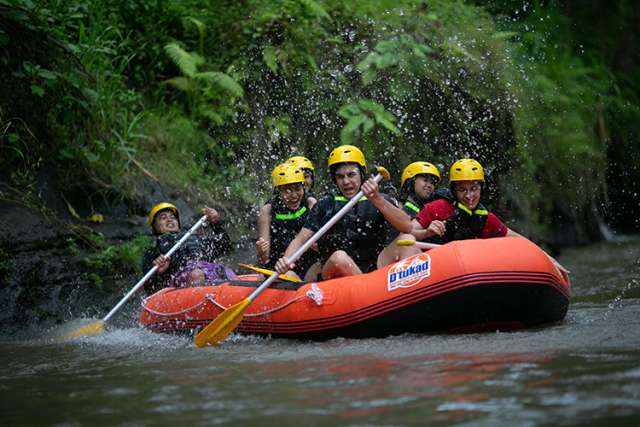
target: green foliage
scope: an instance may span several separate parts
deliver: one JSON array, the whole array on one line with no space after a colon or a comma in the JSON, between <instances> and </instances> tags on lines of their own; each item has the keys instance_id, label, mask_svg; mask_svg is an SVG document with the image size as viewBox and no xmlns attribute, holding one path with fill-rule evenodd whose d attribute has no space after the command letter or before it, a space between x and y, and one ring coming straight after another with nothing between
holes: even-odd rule
<instances>
[{"instance_id":1,"label":"green foliage","mask_svg":"<svg viewBox=\"0 0 640 427\"><path fill-rule=\"evenodd\" d=\"M185 93L190 113L193 118L204 118L216 125L222 125L227 118L233 118L235 114L233 104L236 99L244 97L244 90L233 78L224 73L216 71L198 71L199 67L205 65L204 58L198 54L185 51L178 43L172 42L165 45L165 50L170 58L179 68L183 75L166 80L168 84Z\"/></svg>"},{"instance_id":2,"label":"green foliage","mask_svg":"<svg viewBox=\"0 0 640 427\"><path fill-rule=\"evenodd\" d=\"M356 102L344 106L337 112L340 116L347 120L346 126L342 129L341 136L341 142L345 144L354 144L361 136L364 137L377 126L381 126L396 135L401 133L399 129L393 124L397 119L380 105L368 99L361 99Z\"/></svg>"},{"instance_id":3,"label":"green foliage","mask_svg":"<svg viewBox=\"0 0 640 427\"><path fill-rule=\"evenodd\" d=\"M107 245L101 251L87 256L84 260L85 268L97 277L108 275L112 275L115 271L128 274L133 274L138 275L142 274L141 267L141 260L145 251L151 246L151 237L147 236L140 236L118 245Z\"/></svg>"},{"instance_id":4,"label":"green foliage","mask_svg":"<svg viewBox=\"0 0 640 427\"><path fill-rule=\"evenodd\" d=\"M108 2L22 1L1 13L21 28L21 45L8 44L9 27L0 24L0 45L7 48L1 59L11 72L4 88L11 87L24 107L9 114L10 99L0 98L1 161L30 171L44 163L55 165L68 182L129 196L139 196L145 187L138 182L148 178L192 194L196 200L214 200L218 203L253 202L268 190L268 174L274 165L291 154L305 154L322 166L328 151L340 142L358 144L365 149L369 161L383 163L395 174L410 161L426 159L445 167L458 156L477 157L488 169L493 201L504 190L519 216L533 224L548 223L550 218L588 223L607 192L604 172L611 134L628 148L638 133L638 78L611 74L606 57L577 51L578 42L610 50L613 41L578 32L556 4L535 2L515 11L504 2L429 0L375 0L364 2L329 0L287 0L228 2L214 9L208 1L116 0ZM627 23L628 1L605 13L610 21ZM594 19L586 7L573 14L584 21ZM549 231L539 226L536 233Z\"/></svg>"}]
</instances>

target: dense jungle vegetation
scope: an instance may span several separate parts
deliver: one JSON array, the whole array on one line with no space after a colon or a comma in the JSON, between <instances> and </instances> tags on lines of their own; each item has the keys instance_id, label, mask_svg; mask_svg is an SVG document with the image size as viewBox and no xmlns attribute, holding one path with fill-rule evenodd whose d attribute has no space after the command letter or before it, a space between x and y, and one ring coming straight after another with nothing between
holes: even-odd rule
<instances>
[{"instance_id":1,"label":"dense jungle vegetation","mask_svg":"<svg viewBox=\"0 0 640 427\"><path fill-rule=\"evenodd\" d=\"M386 165L396 178L405 164L420 158L439 164L445 172L454 158L473 156L486 166L490 184L489 205L520 231L538 241L578 243L601 238L604 222L620 231L638 231L640 224L634 214L640 204L640 143L640 91L639 8L630 0L580 2L576 1L380 0L346 2L339 0L109 0L0 0L0 200L46 211L37 177L44 170L56 177L63 196L85 217L100 218L92 206L100 200L126 204L131 214L144 215L153 201L150 184L171 188L195 206L205 203L246 213L270 192L268 174L278 161L294 154L305 154L318 164L317 175L322 179L327 152L341 142L362 146L371 162ZM124 250L122 257L136 258Z\"/></svg>"}]
</instances>

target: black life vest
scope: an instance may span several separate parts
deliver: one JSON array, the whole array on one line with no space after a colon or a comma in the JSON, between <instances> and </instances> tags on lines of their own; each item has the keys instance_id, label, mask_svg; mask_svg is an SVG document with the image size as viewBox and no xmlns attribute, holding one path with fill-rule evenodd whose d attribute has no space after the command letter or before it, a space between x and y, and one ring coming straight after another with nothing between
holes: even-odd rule
<instances>
[{"instance_id":1,"label":"black life vest","mask_svg":"<svg viewBox=\"0 0 640 427\"><path fill-rule=\"evenodd\" d=\"M489 212L480 202L473 211L463 204L457 201L450 190L446 189L446 191L437 192L435 199L444 199L451 203L454 207L454 212L446 221L446 231L443 237L436 236L428 239L430 242L442 244L455 240L462 240L480 238L489 214Z\"/></svg>"},{"instance_id":2,"label":"black life vest","mask_svg":"<svg viewBox=\"0 0 640 427\"><path fill-rule=\"evenodd\" d=\"M372 265L375 267L378 255L384 247L387 231L386 220L382 214L364 195L354 207L323 236L318 242L318 246L321 258L326 261L331 254L337 250L343 250L349 254L360 267L369 270ZM334 203L326 203L330 206L323 214L323 225L338 212L350 200L341 195L330 195L324 197L332 197ZM327 201L323 200L323 207ZM381 194L387 199L387 195Z\"/></svg>"},{"instance_id":3,"label":"black life vest","mask_svg":"<svg viewBox=\"0 0 640 427\"><path fill-rule=\"evenodd\" d=\"M297 234L303 227L307 216L310 210L308 204L308 194L305 193L298 209L294 211L288 208L278 195L270 200L271 206L270 237L270 256L268 262L264 265L271 270L275 265L276 261L283 256L287 247ZM306 251L311 254L314 251Z\"/></svg>"}]
</instances>

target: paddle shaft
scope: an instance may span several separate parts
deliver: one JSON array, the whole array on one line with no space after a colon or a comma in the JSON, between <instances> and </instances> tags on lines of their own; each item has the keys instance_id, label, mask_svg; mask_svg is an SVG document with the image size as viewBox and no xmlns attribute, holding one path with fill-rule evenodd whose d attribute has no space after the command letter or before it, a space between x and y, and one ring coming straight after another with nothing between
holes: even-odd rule
<instances>
[{"instance_id":1,"label":"paddle shaft","mask_svg":"<svg viewBox=\"0 0 640 427\"><path fill-rule=\"evenodd\" d=\"M156 273L159 267L155 266L149 270L142 279L139 280L136 284L120 301L102 320L104 322L108 321L133 294L138 291L151 276ZM171 249L164 255L168 258L206 221L207 217L205 216L199 219Z\"/></svg>"},{"instance_id":2,"label":"paddle shaft","mask_svg":"<svg viewBox=\"0 0 640 427\"><path fill-rule=\"evenodd\" d=\"M286 258L291 262L295 262L334 225L358 202L365 193L361 190L350 199L348 203L344 206L308 240L290 256ZM247 298L251 302L278 277L278 273L275 272ZM383 178L383 174L378 174L372 179L378 184Z\"/></svg>"},{"instance_id":3,"label":"paddle shaft","mask_svg":"<svg viewBox=\"0 0 640 427\"><path fill-rule=\"evenodd\" d=\"M424 242L420 242L416 241L415 244L416 247L423 249L430 249L442 246L439 244Z\"/></svg>"}]
</instances>

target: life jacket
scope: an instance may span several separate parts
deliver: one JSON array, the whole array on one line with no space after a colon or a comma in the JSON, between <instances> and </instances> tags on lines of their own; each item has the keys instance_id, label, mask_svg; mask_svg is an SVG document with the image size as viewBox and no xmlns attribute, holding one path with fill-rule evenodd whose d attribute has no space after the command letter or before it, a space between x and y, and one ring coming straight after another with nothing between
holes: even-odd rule
<instances>
[{"instance_id":1,"label":"life jacket","mask_svg":"<svg viewBox=\"0 0 640 427\"><path fill-rule=\"evenodd\" d=\"M409 200L408 195L404 202L402 206L403 211L409 215L413 220L423 207L428 203L438 198L443 198L448 196L447 189L442 189L438 188L431 194L426 199L422 199L414 194L410 197L414 200Z\"/></svg>"},{"instance_id":2,"label":"life jacket","mask_svg":"<svg viewBox=\"0 0 640 427\"><path fill-rule=\"evenodd\" d=\"M321 259L325 262L332 253L338 250L343 250L349 254L360 267L369 270L376 264L377 257L384 247L387 232L386 221L382 214L364 195L349 212L329 230L318 242L318 247ZM323 214L324 224L350 201L342 195L327 195L331 197L333 203L328 203L329 207ZM387 199L386 194L381 195Z\"/></svg>"},{"instance_id":3,"label":"life jacket","mask_svg":"<svg viewBox=\"0 0 640 427\"><path fill-rule=\"evenodd\" d=\"M489 212L480 202L473 211L455 199L452 192L448 189L442 189L446 191L437 192L434 199L446 199L455 207L454 212L446 221L446 230L444 236L436 236L428 239L430 242L442 244L455 240L462 240L480 238L489 214Z\"/></svg>"},{"instance_id":4,"label":"life jacket","mask_svg":"<svg viewBox=\"0 0 640 427\"><path fill-rule=\"evenodd\" d=\"M270 256L268 262L264 265L270 269L274 267L277 260L283 256L287 247L297 234L303 227L307 216L310 210L308 203L308 194L305 193L298 209L294 211L288 208L279 196L275 196L270 200L271 206L270 237Z\"/></svg>"},{"instance_id":5,"label":"life jacket","mask_svg":"<svg viewBox=\"0 0 640 427\"><path fill-rule=\"evenodd\" d=\"M416 217L416 215L420 212L421 208L410 200L406 200L402 206L402 210L408 214L412 219Z\"/></svg>"}]
</instances>

